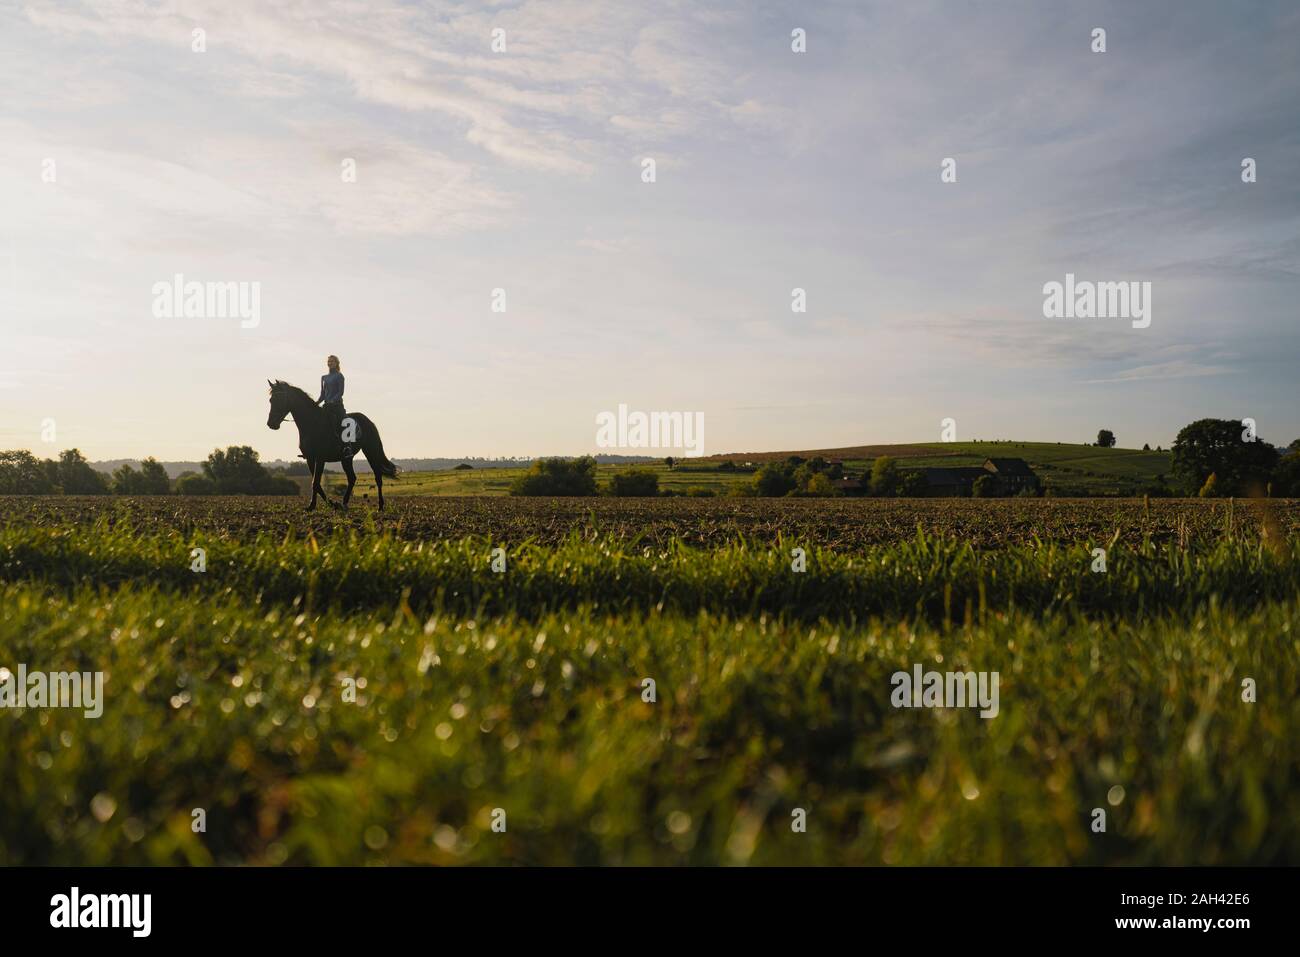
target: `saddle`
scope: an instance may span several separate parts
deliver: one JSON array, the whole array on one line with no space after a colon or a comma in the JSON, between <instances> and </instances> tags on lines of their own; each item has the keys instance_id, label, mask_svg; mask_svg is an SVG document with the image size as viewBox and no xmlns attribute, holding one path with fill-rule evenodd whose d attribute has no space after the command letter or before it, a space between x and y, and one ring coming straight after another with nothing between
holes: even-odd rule
<instances>
[{"instance_id":1,"label":"saddle","mask_svg":"<svg viewBox=\"0 0 1300 957\"><path fill-rule=\"evenodd\" d=\"M327 413L326 426L326 432L333 441L337 441L343 446L342 450L345 456L352 454L359 442L359 433L351 444L342 442L342 423L347 414L342 401L328 401L323 404L322 408Z\"/></svg>"}]
</instances>

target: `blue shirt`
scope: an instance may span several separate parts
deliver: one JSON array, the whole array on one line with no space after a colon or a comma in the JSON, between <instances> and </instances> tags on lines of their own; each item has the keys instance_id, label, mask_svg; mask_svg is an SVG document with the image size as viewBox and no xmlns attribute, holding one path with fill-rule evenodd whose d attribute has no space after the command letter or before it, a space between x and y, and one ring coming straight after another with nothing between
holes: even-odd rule
<instances>
[{"instance_id":1,"label":"blue shirt","mask_svg":"<svg viewBox=\"0 0 1300 957\"><path fill-rule=\"evenodd\" d=\"M318 403L324 401L342 401L344 390L344 376L338 372L331 372L321 377L321 391Z\"/></svg>"}]
</instances>

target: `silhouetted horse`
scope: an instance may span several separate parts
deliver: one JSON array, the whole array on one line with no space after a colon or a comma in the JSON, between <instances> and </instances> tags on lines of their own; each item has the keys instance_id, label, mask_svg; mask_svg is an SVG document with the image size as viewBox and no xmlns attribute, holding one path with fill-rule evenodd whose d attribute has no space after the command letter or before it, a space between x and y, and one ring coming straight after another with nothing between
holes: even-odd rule
<instances>
[{"instance_id":1,"label":"silhouetted horse","mask_svg":"<svg viewBox=\"0 0 1300 957\"><path fill-rule=\"evenodd\" d=\"M329 415L304 391L285 382L268 380L270 387L270 410L267 423L269 428L277 431L287 415L292 414L299 433L299 448L312 474L312 498L307 510L315 509L317 494L333 507L340 507L329 498L320 484L326 462L340 462L349 482L341 506L346 507L351 497L356 478L352 463L352 456L342 457L342 436L336 432ZM359 413L347 412L344 421L354 420L357 438L351 445L360 447L373 472L378 492L379 511L384 507L382 488L383 477L396 478L398 468L386 457L378 430L369 418Z\"/></svg>"}]
</instances>

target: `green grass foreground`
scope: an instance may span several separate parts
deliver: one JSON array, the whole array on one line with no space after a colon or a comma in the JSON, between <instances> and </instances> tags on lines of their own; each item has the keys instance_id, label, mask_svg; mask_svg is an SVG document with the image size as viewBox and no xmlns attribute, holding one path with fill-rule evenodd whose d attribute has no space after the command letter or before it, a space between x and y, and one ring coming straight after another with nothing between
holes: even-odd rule
<instances>
[{"instance_id":1,"label":"green grass foreground","mask_svg":"<svg viewBox=\"0 0 1300 957\"><path fill-rule=\"evenodd\" d=\"M337 617L144 585L116 589L28 583L0 588L0 663L106 672L104 713L96 721L62 709L0 713L0 860L7 864L162 863L661 863L838 864L1293 863L1300 859L1299 604L1285 601L1251 611L1092 622L1066 614L991 613L971 627L875 622L854 625L653 613L615 617L591 608L525 620L413 615L406 607ZM1000 715L985 721L973 711L894 709L889 676L918 662L939 670L996 670L1001 674ZM1258 703L1241 701L1244 677L1258 681ZM1106 833L1090 830L1094 807L1108 812ZM206 810L207 832L191 831L192 809ZM795 808L807 810L807 833L790 829ZM492 809L506 811L506 833L490 830ZM646 677L658 685L655 704L641 700ZM343 701L344 678L358 683L356 702Z\"/></svg>"},{"instance_id":2,"label":"green grass foreground","mask_svg":"<svg viewBox=\"0 0 1300 957\"><path fill-rule=\"evenodd\" d=\"M618 537L584 540L575 534L558 546L519 545L506 550L504 573L491 570L492 542L474 537L438 542L410 542L386 534L346 533L324 542L259 535L243 540L138 530L101 521L90 525L0 526L0 581L42 581L68 586L149 583L203 596L236 595L253 602L297 605L309 613L404 606L418 613L536 617L586 606L611 615L657 611L855 621L874 616L981 621L990 609L1128 615L1194 611L1209 603L1243 609L1300 595L1300 539L1262 541L1252 536L1232 536L1181 548L1174 543L1121 546L1114 542L1040 543L979 550L951 536L918 531L912 539L850 552L804 547L805 573L792 571L797 539L696 548L674 542L664 547L645 547ZM194 547L206 550L206 572L191 571ZM1096 547L1107 548L1105 574L1092 571Z\"/></svg>"},{"instance_id":3,"label":"green grass foreground","mask_svg":"<svg viewBox=\"0 0 1300 957\"><path fill-rule=\"evenodd\" d=\"M492 572L492 541L478 536L429 543L364 526L323 537L137 525L107 518L0 524L0 669L105 672L103 716L62 709L0 709L0 864L214 863L1195 864L1300 863L1300 540L1225 521L1218 533L1178 541L1060 539L982 548L942 531L848 550L806 546L806 572L791 570L797 538L726 540L710 548L579 533L557 543L509 546L504 573ZM890 676L919 664L928 670L999 672L999 715L983 720L974 709L895 709ZM206 572L191 571L193 547L206 548ZM1107 548L1105 573L1092 571L1096 547ZM795 809L807 811L807 832L791 829ZM1106 832L1092 831L1095 808L1107 811ZM194 808L206 813L206 832L191 830ZM656 682L656 702L641 699L645 678ZM491 829L495 808L506 812L506 832ZM1244 680L1255 681L1257 701L1243 701Z\"/></svg>"}]
</instances>

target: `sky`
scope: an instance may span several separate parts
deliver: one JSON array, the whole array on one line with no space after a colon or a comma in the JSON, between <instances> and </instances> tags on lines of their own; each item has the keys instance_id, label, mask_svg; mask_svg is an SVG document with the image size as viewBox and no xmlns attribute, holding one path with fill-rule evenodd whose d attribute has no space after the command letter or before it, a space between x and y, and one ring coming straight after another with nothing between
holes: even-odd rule
<instances>
[{"instance_id":1,"label":"sky","mask_svg":"<svg viewBox=\"0 0 1300 957\"><path fill-rule=\"evenodd\" d=\"M954 419L955 438L1087 442L1108 427L1123 447L1162 446L1198 417L1254 418L1261 438L1282 445L1300 436L1300 6L1292 2L742 2L494 2L0 0L0 446L50 455L75 445L91 458L203 459L215 446L252 445L267 459L297 455L295 429L267 430L267 379L287 379L316 394L327 353L341 356L348 406L376 421L390 457L638 452L597 446L596 416L619 408L702 414L705 454L940 440L943 420ZM1137 329L1127 318L1044 318L1044 284L1076 280L1151 283L1151 325ZM155 285L184 281L258 284L258 317L158 315ZM1241 181L1245 157L1256 160L1256 182Z\"/></svg>"}]
</instances>

